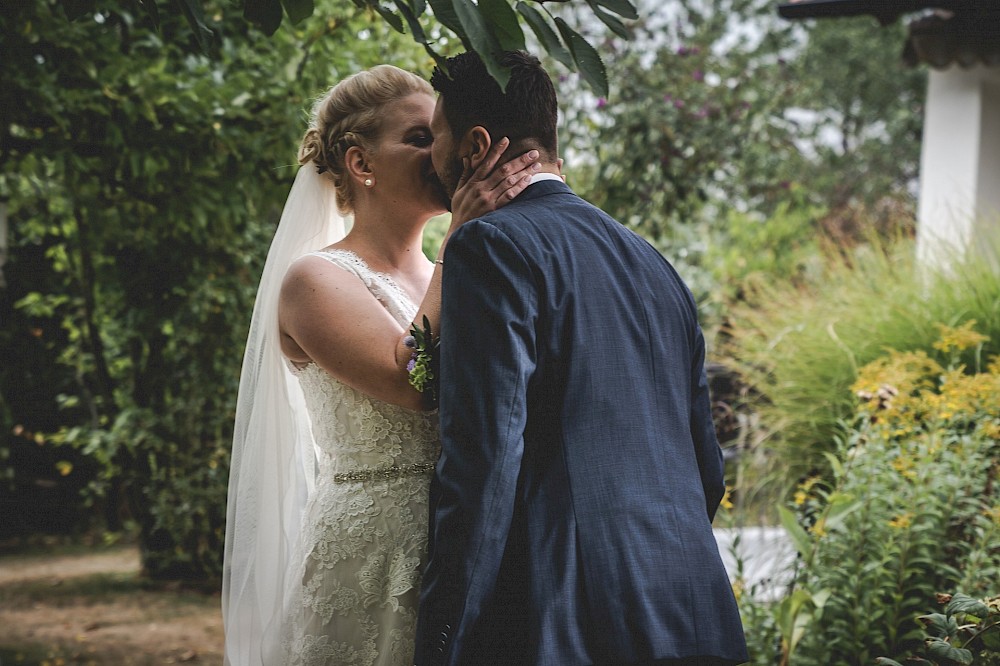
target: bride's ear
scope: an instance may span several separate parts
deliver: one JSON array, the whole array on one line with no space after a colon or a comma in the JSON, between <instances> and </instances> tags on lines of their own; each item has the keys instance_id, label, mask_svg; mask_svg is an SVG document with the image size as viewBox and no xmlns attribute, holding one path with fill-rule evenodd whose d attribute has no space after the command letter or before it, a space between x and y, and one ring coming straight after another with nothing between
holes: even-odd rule
<instances>
[{"instance_id":1,"label":"bride's ear","mask_svg":"<svg viewBox=\"0 0 1000 666\"><path fill-rule=\"evenodd\" d=\"M486 156L492 144L492 140L488 131L483 126L474 126L466 133L467 151L464 153L469 157L472 170L477 168L482 161Z\"/></svg>"},{"instance_id":2,"label":"bride's ear","mask_svg":"<svg viewBox=\"0 0 1000 666\"><path fill-rule=\"evenodd\" d=\"M365 184L365 181L372 182L374 175L367 153L362 147L356 145L349 147L345 155L345 164L347 172L351 180L355 182L359 187Z\"/></svg>"}]
</instances>

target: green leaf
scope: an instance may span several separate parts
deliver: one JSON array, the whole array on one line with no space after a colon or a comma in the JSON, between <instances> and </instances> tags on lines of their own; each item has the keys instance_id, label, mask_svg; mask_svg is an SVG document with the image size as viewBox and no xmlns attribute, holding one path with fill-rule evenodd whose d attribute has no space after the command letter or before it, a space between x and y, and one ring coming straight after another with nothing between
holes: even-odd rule
<instances>
[{"instance_id":1,"label":"green leaf","mask_svg":"<svg viewBox=\"0 0 1000 666\"><path fill-rule=\"evenodd\" d=\"M209 38L213 35L212 31L205 25L203 9L200 0L179 0L179 4L188 22L194 33L196 41L202 50L207 50ZM280 6L279 8L279 22L280 20Z\"/></svg>"},{"instance_id":2,"label":"green leaf","mask_svg":"<svg viewBox=\"0 0 1000 666\"><path fill-rule=\"evenodd\" d=\"M608 81L604 64L596 50L587 41L560 18L556 17L555 22L563 39L569 47L577 67L584 79L596 94L607 97L608 93Z\"/></svg>"},{"instance_id":3,"label":"green leaf","mask_svg":"<svg viewBox=\"0 0 1000 666\"><path fill-rule=\"evenodd\" d=\"M479 0L479 8L482 14L492 27L502 50L522 50L526 49L524 35L516 13L507 0Z\"/></svg>"},{"instance_id":4,"label":"green leaf","mask_svg":"<svg viewBox=\"0 0 1000 666\"><path fill-rule=\"evenodd\" d=\"M981 619L985 619L990 613L989 608L981 601L964 594L956 593L946 607L945 612L949 614L963 613Z\"/></svg>"},{"instance_id":5,"label":"green leaf","mask_svg":"<svg viewBox=\"0 0 1000 666\"><path fill-rule=\"evenodd\" d=\"M838 456L830 452L824 452L823 455L827 460L834 474L835 478L842 478L844 472L843 465Z\"/></svg>"},{"instance_id":6,"label":"green leaf","mask_svg":"<svg viewBox=\"0 0 1000 666\"><path fill-rule=\"evenodd\" d=\"M812 541L808 534L798 522L793 512L783 506L778 507L780 519L782 524L800 555L804 557L812 550Z\"/></svg>"},{"instance_id":7,"label":"green leaf","mask_svg":"<svg viewBox=\"0 0 1000 666\"><path fill-rule=\"evenodd\" d=\"M315 9L314 0L280 0L291 22L295 24L312 15Z\"/></svg>"},{"instance_id":8,"label":"green leaf","mask_svg":"<svg viewBox=\"0 0 1000 666\"><path fill-rule=\"evenodd\" d=\"M937 638L951 638L957 635L958 627L956 620L954 618L938 613L934 613L921 616L917 619L924 624L926 633Z\"/></svg>"},{"instance_id":9,"label":"green leaf","mask_svg":"<svg viewBox=\"0 0 1000 666\"><path fill-rule=\"evenodd\" d=\"M468 38L467 48L474 50L480 55L489 73L500 85L504 90L509 79L509 71L498 63L497 57L501 50L498 40L491 30L491 27L477 5L470 0L454 0L454 6L462 26Z\"/></svg>"},{"instance_id":10,"label":"green leaf","mask_svg":"<svg viewBox=\"0 0 1000 666\"><path fill-rule=\"evenodd\" d=\"M463 39L463 43L467 50L474 50L483 55L483 53L489 54L492 47L491 40L491 34L488 27L477 6L470 0L453 0L453 6L461 26L463 34L467 36L467 40Z\"/></svg>"},{"instance_id":11,"label":"green leaf","mask_svg":"<svg viewBox=\"0 0 1000 666\"><path fill-rule=\"evenodd\" d=\"M878 657L876 660L876 664L880 666L904 666L896 661L888 658L882 657Z\"/></svg>"},{"instance_id":12,"label":"green leaf","mask_svg":"<svg viewBox=\"0 0 1000 666\"><path fill-rule=\"evenodd\" d=\"M419 21L412 8L406 4L405 0L395 0L395 4L400 11L410 28L411 34L414 40L421 44L427 44L427 38ZM398 32L404 32L400 29L397 29Z\"/></svg>"},{"instance_id":13,"label":"green leaf","mask_svg":"<svg viewBox=\"0 0 1000 666\"><path fill-rule=\"evenodd\" d=\"M826 514L826 527L829 529L840 526L846 518L855 510L861 506L861 502L852 495L839 492L832 493L828 500L828 506Z\"/></svg>"},{"instance_id":14,"label":"green leaf","mask_svg":"<svg viewBox=\"0 0 1000 666\"><path fill-rule=\"evenodd\" d=\"M600 6L596 0L587 0L588 4L596 16L617 35L626 40L630 38L630 34L626 26L615 16L607 12Z\"/></svg>"},{"instance_id":15,"label":"green leaf","mask_svg":"<svg viewBox=\"0 0 1000 666\"><path fill-rule=\"evenodd\" d=\"M946 659L964 665L972 664L973 659L971 651L961 648L957 648L946 642L936 638L927 640L926 644L928 655L937 659Z\"/></svg>"},{"instance_id":16,"label":"green leaf","mask_svg":"<svg viewBox=\"0 0 1000 666\"><path fill-rule=\"evenodd\" d=\"M435 61L436 66L443 71L447 71L447 60L443 56L436 52L430 44L426 43L424 45L426 53Z\"/></svg>"},{"instance_id":17,"label":"green leaf","mask_svg":"<svg viewBox=\"0 0 1000 666\"><path fill-rule=\"evenodd\" d=\"M405 32L401 18L394 12L390 9L378 4L373 5L376 12L395 30L400 33L404 33Z\"/></svg>"},{"instance_id":18,"label":"green leaf","mask_svg":"<svg viewBox=\"0 0 1000 666\"><path fill-rule=\"evenodd\" d=\"M783 641L787 646L788 652L792 653L811 622L818 616L819 612L812 596L806 590L796 589L792 594L784 598L775 609L775 616Z\"/></svg>"},{"instance_id":19,"label":"green leaf","mask_svg":"<svg viewBox=\"0 0 1000 666\"><path fill-rule=\"evenodd\" d=\"M634 20L639 18L638 13L634 5L628 0L595 0L600 4L622 17L626 19Z\"/></svg>"},{"instance_id":20,"label":"green leaf","mask_svg":"<svg viewBox=\"0 0 1000 666\"><path fill-rule=\"evenodd\" d=\"M464 44L468 43L467 36L454 6L454 0L428 0L434 17L443 25L448 28L458 36Z\"/></svg>"},{"instance_id":21,"label":"green leaf","mask_svg":"<svg viewBox=\"0 0 1000 666\"><path fill-rule=\"evenodd\" d=\"M250 22L258 26L266 35L272 36L280 25L282 18L282 8L279 0L244 0L244 17ZM197 0L182 0L183 5L197 4Z\"/></svg>"},{"instance_id":22,"label":"green leaf","mask_svg":"<svg viewBox=\"0 0 1000 666\"><path fill-rule=\"evenodd\" d=\"M523 2L518 2L516 6L517 10L525 19L547 52L559 62L570 69L575 69L572 54L561 42L559 37L539 11Z\"/></svg>"}]
</instances>

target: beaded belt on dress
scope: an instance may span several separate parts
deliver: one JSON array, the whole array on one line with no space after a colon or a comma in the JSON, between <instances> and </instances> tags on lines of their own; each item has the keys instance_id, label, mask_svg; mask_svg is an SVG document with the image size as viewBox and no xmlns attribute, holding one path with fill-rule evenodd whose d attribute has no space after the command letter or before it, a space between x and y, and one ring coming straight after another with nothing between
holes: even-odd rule
<instances>
[{"instance_id":1,"label":"beaded belt on dress","mask_svg":"<svg viewBox=\"0 0 1000 666\"><path fill-rule=\"evenodd\" d=\"M333 481L337 483L357 482L392 479L423 474L435 470L435 463L425 462L406 465L391 465L382 467L338 473L333 475Z\"/></svg>"}]
</instances>

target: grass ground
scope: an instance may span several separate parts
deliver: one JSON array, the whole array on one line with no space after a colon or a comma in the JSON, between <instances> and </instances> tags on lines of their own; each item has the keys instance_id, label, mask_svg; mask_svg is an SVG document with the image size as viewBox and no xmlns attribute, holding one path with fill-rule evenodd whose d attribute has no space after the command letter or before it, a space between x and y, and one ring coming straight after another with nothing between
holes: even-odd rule
<instances>
[{"instance_id":1,"label":"grass ground","mask_svg":"<svg viewBox=\"0 0 1000 666\"><path fill-rule=\"evenodd\" d=\"M219 593L208 593L147 582L139 576L139 556L134 546L76 547L37 552L0 555L0 666L148 666L179 663L220 664L222 659L222 634Z\"/></svg>"}]
</instances>

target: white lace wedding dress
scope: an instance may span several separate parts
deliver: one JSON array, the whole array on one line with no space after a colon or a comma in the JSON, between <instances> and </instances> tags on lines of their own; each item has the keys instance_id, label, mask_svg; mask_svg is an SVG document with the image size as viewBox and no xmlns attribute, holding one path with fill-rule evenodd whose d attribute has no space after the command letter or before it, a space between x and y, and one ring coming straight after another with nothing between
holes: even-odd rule
<instances>
[{"instance_id":1,"label":"white lace wedding dress","mask_svg":"<svg viewBox=\"0 0 1000 666\"><path fill-rule=\"evenodd\" d=\"M426 555L429 481L440 449L436 413L418 412L374 399L338 381L313 363L295 370L307 403L318 453L316 484L305 511L301 542L293 562L300 562L284 621L284 663L296 666L391 666L412 664L420 575ZM401 325L408 327L418 309L389 276L371 271L361 258L349 251L333 250L313 253L358 276Z\"/></svg>"}]
</instances>

